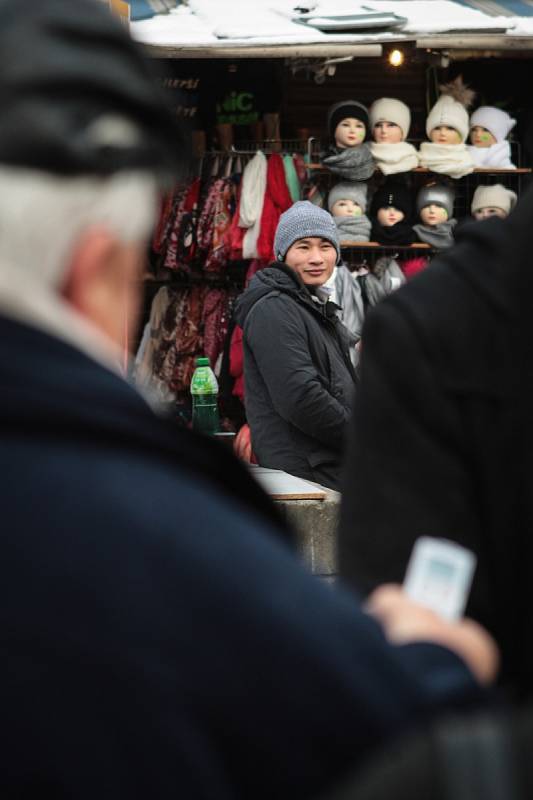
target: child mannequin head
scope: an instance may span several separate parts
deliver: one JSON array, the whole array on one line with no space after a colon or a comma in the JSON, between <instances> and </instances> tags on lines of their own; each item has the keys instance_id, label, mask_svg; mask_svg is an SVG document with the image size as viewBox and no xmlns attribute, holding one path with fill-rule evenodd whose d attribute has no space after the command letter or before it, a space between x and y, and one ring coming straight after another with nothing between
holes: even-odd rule
<instances>
[{"instance_id":1,"label":"child mannequin head","mask_svg":"<svg viewBox=\"0 0 533 800\"><path fill-rule=\"evenodd\" d=\"M499 184L495 184L490 186L478 186L473 197L471 207L472 216L478 220L486 219L491 216L495 216L503 219L508 215L516 203L517 195L512 191Z\"/></svg>"},{"instance_id":2,"label":"child mannequin head","mask_svg":"<svg viewBox=\"0 0 533 800\"><path fill-rule=\"evenodd\" d=\"M486 148L490 147L497 143L505 140L517 121L510 117L510 115L498 108L487 106L483 106L476 110L472 115L470 121L470 140L473 146L477 147Z\"/></svg>"},{"instance_id":3,"label":"child mannequin head","mask_svg":"<svg viewBox=\"0 0 533 800\"><path fill-rule=\"evenodd\" d=\"M335 217L355 217L363 215L366 211L367 195L367 189L366 184L355 182L343 182L335 185L331 190L328 197L328 208L331 214Z\"/></svg>"},{"instance_id":4,"label":"child mannequin head","mask_svg":"<svg viewBox=\"0 0 533 800\"><path fill-rule=\"evenodd\" d=\"M454 192L452 188L442 184L433 183L421 188L417 195L416 204L417 213L423 225L433 227L447 221L453 217Z\"/></svg>"},{"instance_id":5,"label":"child mannequin head","mask_svg":"<svg viewBox=\"0 0 533 800\"><path fill-rule=\"evenodd\" d=\"M456 145L464 143L468 135L469 129L469 119L466 107L470 105L475 95L463 82L460 76L453 81L441 87L442 94L431 110L426 121L426 132L429 140L435 144L444 145Z\"/></svg>"},{"instance_id":6,"label":"child mannequin head","mask_svg":"<svg viewBox=\"0 0 533 800\"><path fill-rule=\"evenodd\" d=\"M382 98L375 101L372 105L369 111L370 124L374 141L381 144L396 144L402 142L407 138L409 131L411 118L409 108L402 102L398 100L390 98Z\"/></svg>"},{"instance_id":7,"label":"child mannequin head","mask_svg":"<svg viewBox=\"0 0 533 800\"><path fill-rule=\"evenodd\" d=\"M463 140L459 131L448 125L439 125L432 129L429 137L432 142L437 144L452 145L460 144Z\"/></svg>"},{"instance_id":8,"label":"child mannequin head","mask_svg":"<svg viewBox=\"0 0 533 800\"><path fill-rule=\"evenodd\" d=\"M382 227L390 227L395 225L400 222L410 222L412 214L412 204L410 192L407 187L401 184L393 184L389 183L384 185L376 192L372 201L372 213Z\"/></svg>"},{"instance_id":9,"label":"child mannequin head","mask_svg":"<svg viewBox=\"0 0 533 800\"><path fill-rule=\"evenodd\" d=\"M329 109L327 118L329 135L334 142L336 147L343 149L359 146L365 139L369 127L368 112L366 107L356 101L348 100L335 104Z\"/></svg>"}]
</instances>

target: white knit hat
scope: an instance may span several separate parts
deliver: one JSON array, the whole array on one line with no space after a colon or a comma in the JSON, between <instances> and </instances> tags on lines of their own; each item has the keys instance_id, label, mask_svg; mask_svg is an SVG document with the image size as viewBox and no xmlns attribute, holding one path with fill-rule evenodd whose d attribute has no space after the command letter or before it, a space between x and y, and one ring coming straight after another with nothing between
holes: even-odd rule
<instances>
[{"instance_id":1,"label":"white knit hat","mask_svg":"<svg viewBox=\"0 0 533 800\"><path fill-rule=\"evenodd\" d=\"M517 199L517 195L512 191L499 184L485 186L477 186L472 200L471 209L472 214L483 208L492 207L501 209L508 215L516 203Z\"/></svg>"},{"instance_id":2,"label":"white knit hat","mask_svg":"<svg viewBox=\"0 0 533 800\"><path fill-rule=\"evenodd\" d=\"M470 119L470 127L479 126L486 128L495 138L499 142L504 141L516 123L516 120L511 117L508 113L495 107L484 106L477 109L472 115Z\"/></svg>"},{"instance_id":3,"label":"white knit hat","mask_svg":"<svg viewBox=\"0 0 533 800\"><path fill-rule=\"evenodd\" d=\"M360 207L364 214L366 210L367 200L367 185L362 182L346 182L337 183L330 191L328 197L328 208L331 214L334 205L337 201L342 200L350 199Z\"/></svg>"},{"instance_id":4,"label":"white knit hat","mask_svg":"<svg viewBox=\"0 0 533 800\"><path fill-rule=\"evenodd\" d=\"M430 111L426 121L426 131L428 138L430 138L432 130L442 125L450 127L457 131L460 134L462 143L466 140L469 132L469 117L466 108L459 102L449 95L442 95Z\"/></svg>"},{"instance_id":5,"label":"white knit hat","mask_svg":"<svg viewBox=\"0 0 533 800\"><path fill-rule=\"evenodd\" d=\"M373 103L369 110L370 125L372 129L378 122L392 122L396 124L401 128L404 141L409 133L411 118L410 110L406 104L399 100L390 98L380 98Z\"/></svg>"}]
</instances>

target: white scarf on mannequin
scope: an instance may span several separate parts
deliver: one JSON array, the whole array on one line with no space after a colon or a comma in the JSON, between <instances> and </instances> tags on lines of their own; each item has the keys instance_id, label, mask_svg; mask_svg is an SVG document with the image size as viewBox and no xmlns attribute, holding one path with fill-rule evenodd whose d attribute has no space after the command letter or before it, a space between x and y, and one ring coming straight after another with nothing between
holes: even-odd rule
<instances>
[{"instance_id":1,"label":"white scarf on mannequin","mask_svg":"<svg viewBox=\"0 0 533 800\"><path fill-rule=\"evenodd\" d=\"M433 172L447 175L453 178L460 178L472 172L474 168L474 163L468 150L467 146L463 143L455 145L448 145L438 144L431 142L423 142L420 146L419 154L420 166L428 169Z\"/></svg>"},{"instance_id":2,"label":"white scarf on mannequin","mask_svg":"<svg viewBox=\"0 0 533 800\"><path fill-rule=\"evenodd\" d=\"M476 167L483 168L517 169L511 160L511 155L510 144L506 139L493 145L487 148L476 147L472 145L468 145L468 150Z\"/></svg>"},{"instance_id":3,"label":"white scarf on mannequin","mask_svg":"<svg viewBox=\"0 0 533 800\"><path fill-rule=\"evenodd\" d=\"M410 171L418 167L419 163L417 151L412 145L406 142L401 142L393 144L371 142L370 147L372 155L376 162L378 169L385 175L400 173Z\"/></svg>"}]
</instances>

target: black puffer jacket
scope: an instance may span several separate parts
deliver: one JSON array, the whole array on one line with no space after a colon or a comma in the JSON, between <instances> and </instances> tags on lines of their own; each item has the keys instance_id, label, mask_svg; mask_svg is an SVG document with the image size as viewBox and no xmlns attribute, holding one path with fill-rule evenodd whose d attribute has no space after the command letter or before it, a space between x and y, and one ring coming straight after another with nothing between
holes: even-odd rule
<instances>
[{"instance_id":1,"label":"black puffer jacket","mask_svg":"<svg viewBox=\"0 0 533 800\"><path fill-rule=\"evenodd\" d=\"M248 288L239 299L235 318L244 331L245 396L247 418L251 429L253 449L261 465L276 469L337 489L346 427L350 414L355 378L349 355L350 335L337 318L338 307L334 303L318 304L295 272L283 264L274 264L255 275Z\"/></svg>"}]
</instances>

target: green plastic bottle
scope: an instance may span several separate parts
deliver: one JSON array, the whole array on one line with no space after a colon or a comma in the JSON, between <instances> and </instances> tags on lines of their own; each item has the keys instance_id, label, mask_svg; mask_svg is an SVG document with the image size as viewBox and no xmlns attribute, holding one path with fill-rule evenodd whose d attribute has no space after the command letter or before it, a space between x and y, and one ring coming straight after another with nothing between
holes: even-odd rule
<instances>
[{"instance_id":1,"label":"green plastic bottle","mask_svg":"<svg viewBox=\"0 0 533 800\"><path fill-rule=\"evenodd\" d=\"M213 434L219 431L218 392L218 383L215 375L210 366L209 357L198 357L195 362L196 367L191 380L192 410L192 424L193 430L207 434Z\"/></svg>"}]
</instances>

